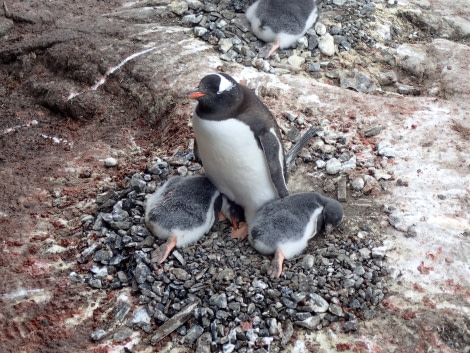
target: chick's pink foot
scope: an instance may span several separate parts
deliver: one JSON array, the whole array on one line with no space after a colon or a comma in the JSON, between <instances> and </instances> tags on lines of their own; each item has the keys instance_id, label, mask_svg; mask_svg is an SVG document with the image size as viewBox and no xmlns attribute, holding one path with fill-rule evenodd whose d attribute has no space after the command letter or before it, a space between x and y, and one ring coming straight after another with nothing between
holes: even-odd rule
<instances>
[{"instance_id":1,"label":"chick's pink foot","mask_svg":"<svg viewBox=\"0 0 470 353\"><path fill-rule=\"evenodd\" d=\"M170 236L167 241L167 242L163 244L152 253L152 255L151 262L160 264L164 262L167 258L176 245L177 244L177 240L176 236Z\"/></svg>"},{"instance_id":2,"label":"chick's pink foot","mask_svg":"<svg viewBox=\"0 0 470 353\"><path fill-rule=\"evenodd\" d=\"M282 267L285 257L281 250L277 249L275 253L274 257L269 267L268 266L267 274L272 278L279 278L282 272Z\"/></svg>"}]
</instances>

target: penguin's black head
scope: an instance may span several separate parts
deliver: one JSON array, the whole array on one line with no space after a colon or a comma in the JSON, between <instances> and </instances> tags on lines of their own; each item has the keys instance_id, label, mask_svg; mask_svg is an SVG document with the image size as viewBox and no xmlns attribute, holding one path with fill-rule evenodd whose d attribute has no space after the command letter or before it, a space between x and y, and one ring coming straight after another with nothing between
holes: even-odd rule
<instances>
[{"instance_id":1,"label":"penguin's black head","mask_svg":"<svg viewBox=\"0 0 470 353\"><path fill-rule=\"evenodd\" d=\"M331 230L339 225L343 219L344 214L343 209L341 205L338 201L331 199L327 199L326 203L323 210L323 216L325 228L325 235L327 236L331 231Z\"/></svg>"},{"instance_id":2,"label":"penguin's black head","mask_svg":"<svg viewBox=\"0 0 470 353\"><path fill-rule=\"evenodd\" d=\"M235 101L240 94L239 85L232 77L224 73L218 73L216 74L211 74L204 77L200 82L198 87L188 92L187 95L190 98L195 99L207 110L216 109L218 106L227 108L227 106L233 105L232 101Z\"/></svg>"}]
</instances>

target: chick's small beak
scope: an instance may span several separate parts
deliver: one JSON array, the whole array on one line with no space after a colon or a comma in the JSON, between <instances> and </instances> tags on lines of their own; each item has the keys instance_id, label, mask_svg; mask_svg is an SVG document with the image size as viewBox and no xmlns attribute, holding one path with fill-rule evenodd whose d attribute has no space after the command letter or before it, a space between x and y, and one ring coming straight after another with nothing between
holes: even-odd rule
<instances>
[{"instance_id":1,"label":"chick's small beak","mask_svg":"<svg viewBox=\"0 0 470 353\"><path fill-rule=\"evenodd\" d=\"M199 88L194 88L196 89L191 90L186 93L189 98L193 99L197 99L206 95L206 94L199 90Z\"/></svg>"},{"instance_id":2,"label":"chick's small beak","mask_svg":"<svg viewBox=\"0 0 470 353\"><path fill-rule=\"evenodd\" d=\"M329 233L333 230L333 226L331 224L327 224L325 227L325 237L329 235Z\"/></svg>"}]
</instances>

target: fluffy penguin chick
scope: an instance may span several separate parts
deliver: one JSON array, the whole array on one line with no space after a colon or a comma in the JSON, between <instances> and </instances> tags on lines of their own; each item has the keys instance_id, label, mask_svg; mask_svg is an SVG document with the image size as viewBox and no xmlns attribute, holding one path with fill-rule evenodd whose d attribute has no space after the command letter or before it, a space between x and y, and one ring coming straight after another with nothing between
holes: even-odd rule
<instances>
[{"instance_id":1,"label":"fluffy penguin chick","mask_svg":"<svg viewBox=\"0 0 470 353\"><path fill-rule=\"evenodd\" d=\"M291 46L300 38L305 34L308 29L312 27L319 17L319 13L315 0L292 0L288 1L282 0L257 0L246 10L246 16L251 25L253 33L260 39L271 44L261 50L259 56L266 58L273 54L279 48L283 49Z\"/></svg>"},{"instance_id":2,"label":"fluffy penguin chick","mask_svg":"<svg viewBox=\"0 0 470 353\"><path fill-rule=\"evenodd\" d=\"M192 177L174 177L166 182L153 194L146 200L145 218L146 226L153 235L161 239L167 239L167 242L153 253L152 262L163 263L174 247L181 247L195 242L211 229L222 206L222 196L209 179L202 176L194 176Z\"/></svg>"},{"instance_id":3,"label":"fluffy penguin chick","mask_svg":"<svg viewBox=\"0 0 470 353\"><path fill-rule=\"evenodd\" d=\"M221 73L205 76L201 81L198 87L188 93L188 97L198 100L193 116L193 126L195 137L194 150L195 156L201 160L206 175L222 193L244 209L248 224L258 209L265 203L271 200L288 195L286 184L287 173L283 146L277 122L268 109L251 90L237 82L227 74ZM248 233L246 225L243 232L234 235L241 238Z\"/></svg>"},{"instance_id":4,"label":"fluffy penguin chick","mask_svg":"<svg viewBox=\"0 0 470 353\"><path fill-rule=\"evenodd\" d=\"M262 254L276 254L267 273L273 278L279 277L282 272L282 264L284 259L289 259L301 253L307 246L307 241L324 228L326 235L343 220L343 209L339 202L312 192L307 192L290 195L282 199L278 199L267 203L259 210L249 228L249 243Z\"/></svg>"}]
</instances>

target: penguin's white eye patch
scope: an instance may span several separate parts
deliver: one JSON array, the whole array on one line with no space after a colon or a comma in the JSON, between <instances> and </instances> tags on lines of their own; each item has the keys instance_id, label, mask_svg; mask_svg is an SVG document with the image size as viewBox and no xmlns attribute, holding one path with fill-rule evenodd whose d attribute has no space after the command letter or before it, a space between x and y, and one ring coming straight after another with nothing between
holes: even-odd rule
<instances>
[{"instance_id":1,"label":"penguin's white eye patch","mask_svg":"<svg viewBox=\"0 0 470 353\"><path fill-rule=\"evenodd\" d=\"M217 94L220 94L224 92L229 91L234 87L234 84L227 79L223 76L222 75L218 75L220 79L219 88Z\"/></svg>"}]
</instances>

